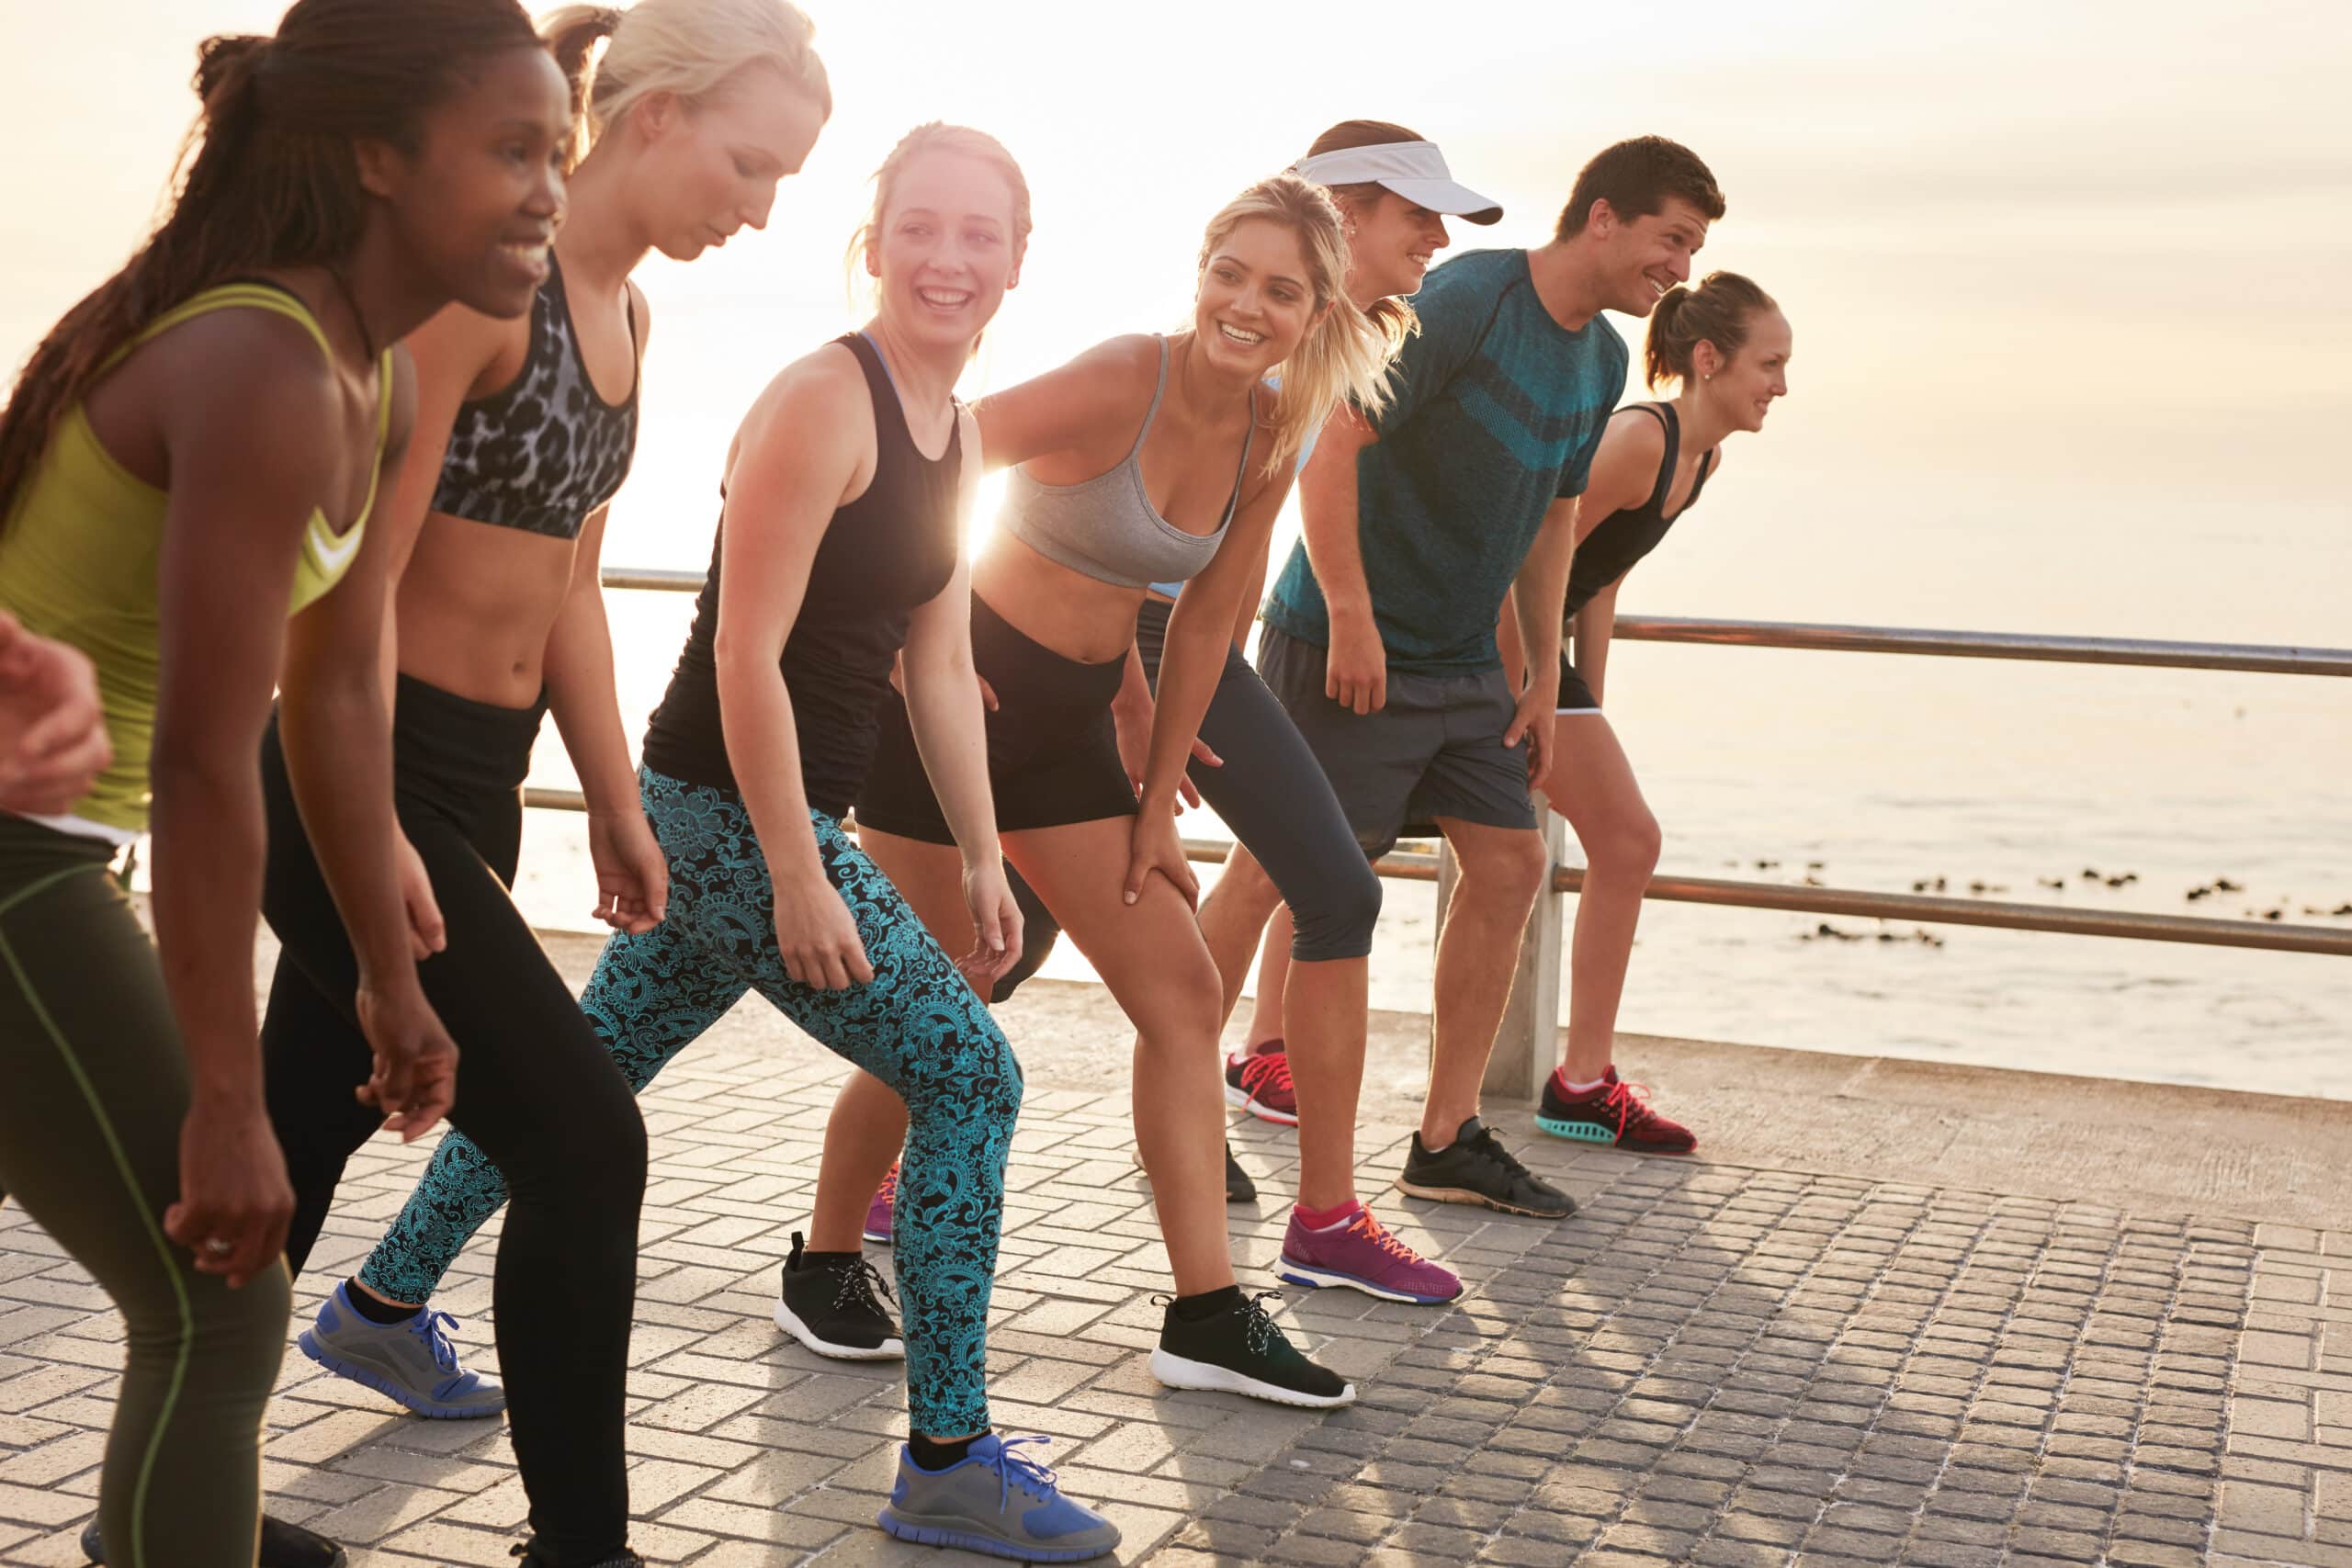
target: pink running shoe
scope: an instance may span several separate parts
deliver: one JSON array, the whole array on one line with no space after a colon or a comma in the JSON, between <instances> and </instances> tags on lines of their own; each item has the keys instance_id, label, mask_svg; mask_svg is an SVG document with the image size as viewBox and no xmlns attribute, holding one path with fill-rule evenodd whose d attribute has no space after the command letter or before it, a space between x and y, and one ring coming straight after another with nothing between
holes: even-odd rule
<instances>
[{"instance_id":1,"label":"pink running shoe","mask_svg":"<svg viewBox=\"0 0 2352 1568\"><path fill-rule=\"evenodd\" d=\"M1267 1121L1295 1127L1299 1120L1295 1090L1286 1054L1275 1041L1272 1047L1229 1057L1226 1071L1226 1097L1229 1104Z\"/></svg>"},{"instance_id":2,"label":"pink running shoe","mask_svg":"<svg viewBox=\"0 0 2352 1568\"><path fill-rule=\"evenodd\" d=\"M894 1161L871 1201L862 1236L866 1242L887 1246L892 1243L895 1201L899 1172L899 1163Z\"/></svg>"},{"instance_id":3,"label":"pink running shoe","mask_svg":"<svg viewBox=\"0 0 2352 1568\"><path fill-rule=\"evenodd\" d=\"M1448 1303L1462 1295L1462 1282L1453 1272L1422 1258L1384 1228L1368 1210L1361 1209L1350 1221L1326 1231L1307 1228L1294 1209L1275 1273L1285 1281L1310 1287L1349 1287L1385 1300L1426 1304Z\"/></svg>"}]
</instances>

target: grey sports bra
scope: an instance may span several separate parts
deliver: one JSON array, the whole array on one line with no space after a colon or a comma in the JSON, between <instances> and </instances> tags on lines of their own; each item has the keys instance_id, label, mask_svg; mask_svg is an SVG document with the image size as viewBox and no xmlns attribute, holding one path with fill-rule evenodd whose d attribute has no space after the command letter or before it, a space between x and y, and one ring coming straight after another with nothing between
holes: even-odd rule
<instances>
[{"instance_id":1,"label":"grey sports bra","mask_svg":"<svg viewBox=\"0 0 2352 1568\"><path fill-rule=\"evenodd\" d=\"M1142 426L1129 453L1118 466L1080 484L1058 486L1038 482L1020 465L1009 474L1002 525L1017 538L1048 558L1094 580L1128 589L1188 580L1207 568L1231 523L1247 474L1255 423L1255 389L1251 389L1251 434L1246 438L1231 496L1216 531L1204 536L1170 525L1154 508L1145 490L1139 457L1166 389L1169 345L1160 336L1159 380Z\"/></svg>"}]
</instances>

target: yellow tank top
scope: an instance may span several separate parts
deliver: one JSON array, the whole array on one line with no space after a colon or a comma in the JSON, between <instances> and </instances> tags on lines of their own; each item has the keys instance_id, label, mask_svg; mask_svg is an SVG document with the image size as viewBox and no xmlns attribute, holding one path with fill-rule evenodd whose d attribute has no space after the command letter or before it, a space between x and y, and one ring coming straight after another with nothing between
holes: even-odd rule
<instances>
[{"instance_id":1,"label":"yellow tank top","mask_svg":"<svg viewBox=\"0 0 2352 1568\"><path fill-rule=\"evenodd\" d=\"M32 631L76 646L94 660L114 755L112 763L65 818L47 819L67 830L94 829L120 840L145 829L150 795L148 767L157 696L159 638L158 564L169 496L130 473L103 448L79 403L62 416L54 437L22 484L0 537L0 603ZM310 518L299 554L288 615L298 613L334 587L357 554L378 488L391 411L392 367L389 349L380 360L376 456L367 499L357 520L340 536L319 509ZM240 283L208 289L159 317L113 356L118 361L139 344L196 316L230 307L267 310L302 323L332 362L332 349L316 321L294 296L268 285Z\"/></svg>"}]
</instances>

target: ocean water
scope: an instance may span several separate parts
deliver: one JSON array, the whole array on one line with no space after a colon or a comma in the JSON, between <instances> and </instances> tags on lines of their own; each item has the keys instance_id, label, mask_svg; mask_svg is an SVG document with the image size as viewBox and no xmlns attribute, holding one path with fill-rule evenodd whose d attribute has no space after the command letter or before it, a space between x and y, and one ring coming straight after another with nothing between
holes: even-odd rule
<instances>
[{"instance_id":1,"label":"ocean water","mask_svg":"<svg viewBox=\"0 0 2352 1568\"><path fill-rule=\"evenodd\" d=\"M1662 871L1902 891L1940 876L1950 890L2030 901L2351 926L2352 836L2345 809L2352 759L2352 681L1620 642L1611 653L1610 711L1667 835ZM1623 590L1626 612L2324 645L2352 642L2342 609L2352 554L2342 506L2184 496L2159 487L2017 471L1937 479L1916 466L1878 476L1822 466L1801 400L1792 399L1762 436L1736 438L1723 478ZM2352 961L2338 958L1650 903L1620 1015L1627 1031L2352 1099ZM616 507L612 561L700 569L716 512L711 482L732 423L653 433L662 442ZM690 613L688 594L612 594L623 710L633 731L660 695ZM1375 1007L1427 1010L1434 889L1392 882L1372 976ZM530 822L519 896L538 920L580 925L591 896L575 819L549 811ZM689 448L707 467L673 506L656 475ZM534 782L572 782L550 728ZM1064 943L1046 973L1087 978L1085 963ZM1186 816L1188 834L1224 836L1213 816ZM2224 877L2244 891L2188 897Z\"/></svg>"}]
</instances>

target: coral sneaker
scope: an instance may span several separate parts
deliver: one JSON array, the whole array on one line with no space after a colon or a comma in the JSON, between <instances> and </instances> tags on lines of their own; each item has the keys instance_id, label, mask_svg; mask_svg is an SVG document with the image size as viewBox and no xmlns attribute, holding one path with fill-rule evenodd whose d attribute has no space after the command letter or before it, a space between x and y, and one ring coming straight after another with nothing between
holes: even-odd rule
<instances>
[{"instance_id":1,"label":"coral sneaker","mask_svg":"<svg viewBox=\"0 0 2352 1568\"><path fill-rule=\"evenodd\" d=\"M1261 1119L1284 1125L1295 1126L1298 1120L1295 1095L1286 1054L1276 1042L1274 1049L1256 1051L1228 1058L1226 1072L1226 1097L1229 1104Z\"/></svg>"},{"instance_id":2,"label":"coral sneaker","mask_svg":"<svg viewBox=\"0 0 2352 1568\"><path fill-rule=\"evenodd\" d=\"M1385 1300L1426 1304L1448 1303L1462 1295L1463 1284L1454 1273L1424 1258L1386 1230L1368 1210L1360 1207L1349 1220L1326 1229L1310 1229L1295 1209L1274 1273L1288 1282L1312 1287L1349 1287Z\"/></svg>"},{"instance_id":3,"label":"coral sneaker","mask_svg":"<svg viewBox=\"0 0 2352 1568\"><path fill-rule=\"evenodd\" d=\"M887 1246L892 1243L895 1201L899 1174L899 1164L894 1160L870 1203L863 1232L864 1239L869 1243Z\"/></svg>"},{"instance_id":4,"label":"coral sneaker","mask_svg":"<svg viewBox=\"0 0 2352 1568\"><path fill-rule=\"evenodd\" d=\"M1648 1087L1623 1082L1611 1065L1600 1087L1579 1096L1564 1092L1557 1071L1546 1079L1535 1122L1539 1130L1569 1140L1612 1146L1645 1154L1687 1154L1695 1151L1697 1138L1690 1130L1653 1111L1647 1103Z\"/></svg>"}]
</instances>

